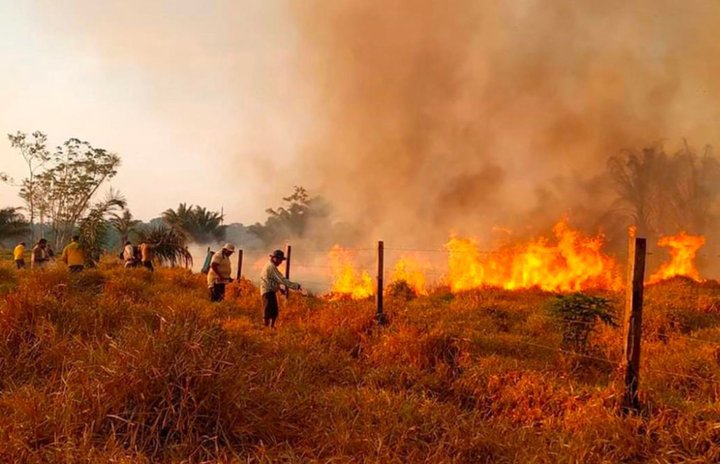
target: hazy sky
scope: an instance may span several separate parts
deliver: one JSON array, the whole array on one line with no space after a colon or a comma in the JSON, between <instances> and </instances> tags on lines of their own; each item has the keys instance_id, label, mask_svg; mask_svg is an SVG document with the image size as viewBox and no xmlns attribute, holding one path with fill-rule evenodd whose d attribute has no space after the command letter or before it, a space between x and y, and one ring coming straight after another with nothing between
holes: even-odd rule
<instances>
[{"instance_id":1,"label":"hazy sky","mask_svg":"<svg viewBox=\"0 0 720 464\"><path fill-rule=\"evenodd\" d=\"M219 210L223 206L229 221L251 222L264 219L263 211L301 179L286 167L292 160L304 124L302 100L291 86L296 71L295 34L292 23L280 1L257 0L205 1L28 1L0 0L0 169L20 179L25 174L20 156L7 143L5 133L40 130L47 133L52 147L73 136L120 154L124 163L111 185L126 196L132 213L146 220L183 201ZM0 186L0 206L21 205L15 188Z\"/></svg>"}]
</instances>

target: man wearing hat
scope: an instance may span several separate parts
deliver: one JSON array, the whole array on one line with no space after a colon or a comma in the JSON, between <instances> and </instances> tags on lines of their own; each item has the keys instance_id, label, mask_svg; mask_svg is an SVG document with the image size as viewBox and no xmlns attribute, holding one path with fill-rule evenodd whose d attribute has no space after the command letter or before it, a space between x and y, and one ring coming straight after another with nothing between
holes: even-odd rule
<instances>
[{"instance_id":1,"label":"man wearing hat","mask_svg":"<svg viewBox=\"0 0 720 464\"><path fill-rule=\"evenodd\" d=\"M285 278L278 269L277 267L286 259L282 250L275 250L270 256L270 260L262 271L261 278L261 289L264 313L264 322L266 327L274 328L279 312L278 303L276 293L281 286L298 291L306 295L307 293L300 285Z\"/></svg>"},{"instance_id":2,"label":"man wearing hat","mask_svg":"<svg viewBox=\"0 0 720 464\"><path fill-rule=\"evenodd\" d=\"M210 268L207 275L207 280L210 293L210 301L217 302L224 300L225 290L225 285L232 281L231 277L231 267L230 256L235 252L235 246L230 243L226 243L220 251L214 253L211 260Z\"/></svg>"}]
</instances>

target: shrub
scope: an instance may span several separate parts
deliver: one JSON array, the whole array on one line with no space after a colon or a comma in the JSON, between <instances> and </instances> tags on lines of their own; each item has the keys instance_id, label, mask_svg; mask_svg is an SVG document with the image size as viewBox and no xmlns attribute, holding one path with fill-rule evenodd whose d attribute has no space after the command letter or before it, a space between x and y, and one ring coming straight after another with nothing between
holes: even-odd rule
<instances>
[{"instance_id":1,"label":"shrub","mask_svg":"<svg viewBox=\"0 0 720 464\"><path fill-rule=\"evenodd\" d=\"M598 321L612 326L616 326L615 318L610 300L602 297L592 296L581 293L557 296L555 300L550 303L549 308L550 313L562 330L562 342L565 347L582 353L587 351L589 343L589 337Z\"/></svg>"}]
</instances>

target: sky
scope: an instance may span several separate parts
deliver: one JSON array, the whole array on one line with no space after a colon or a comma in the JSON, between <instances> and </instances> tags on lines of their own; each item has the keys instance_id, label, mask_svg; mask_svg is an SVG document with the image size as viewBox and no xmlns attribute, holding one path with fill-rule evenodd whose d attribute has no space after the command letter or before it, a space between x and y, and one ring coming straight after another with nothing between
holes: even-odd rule
<instances>
[{"instance_id":1,"label":"sky","mask_svg":"<svg viewBox=\"0 0 720 464\"><path fill-rule=\"evenodd\" d=\"M127 198L129 209L139 218L149 220L182 201L224 211L228 222L261 222L266 208L273 206L303 178L288 168L295 156L303 125L303 102L291 84L297 71L294 27L281 2L261 0L207 1L27 1L0 0L0 134L0 169L19 180L26 175L20 155L10 147L3 134L39 130L47 133L52 147L73 136L121 155L122 167L110 184ZM21 206L15 187L0 186L0 206Z\"/></svg>"}]
</instances>

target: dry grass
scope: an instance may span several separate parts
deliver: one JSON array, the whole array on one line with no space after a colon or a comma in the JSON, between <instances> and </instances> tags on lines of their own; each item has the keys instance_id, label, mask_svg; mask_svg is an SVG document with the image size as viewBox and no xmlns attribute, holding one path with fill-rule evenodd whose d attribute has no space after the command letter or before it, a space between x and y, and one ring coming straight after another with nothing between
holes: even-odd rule
<instances>
[{"instance_id":1,"label":"dry grass","mask_svg":"<svg viewBox=\"0 0 720 464\"><path fill-rule=\"evenodd\" d=\"M641 391L644 408L641 415L627 417L617 414L620 371L602 358L620 359L620 330L600 326L593 335L590 355L601 359L580 358L558 351L562 337L544 309L553 296L539 291L512 292L488 289L454 296L437 288L426 298L388 297L389 326L375 326L373 301L333 301L295 296L282 304L279 330L262 329L258 290L246 281L229 287L227 302L210 305L202 276L165 268L152 275L141 269L126 271L105 263L102 268L71 276L62 270L17 273L6 264L0 270L0 462L199 462L203 461L300 462L710 462L720 460L720 408L718 404L720 369L720 288L676 279L647 289L646 324Z\"/></svg>"}]
</instances>

